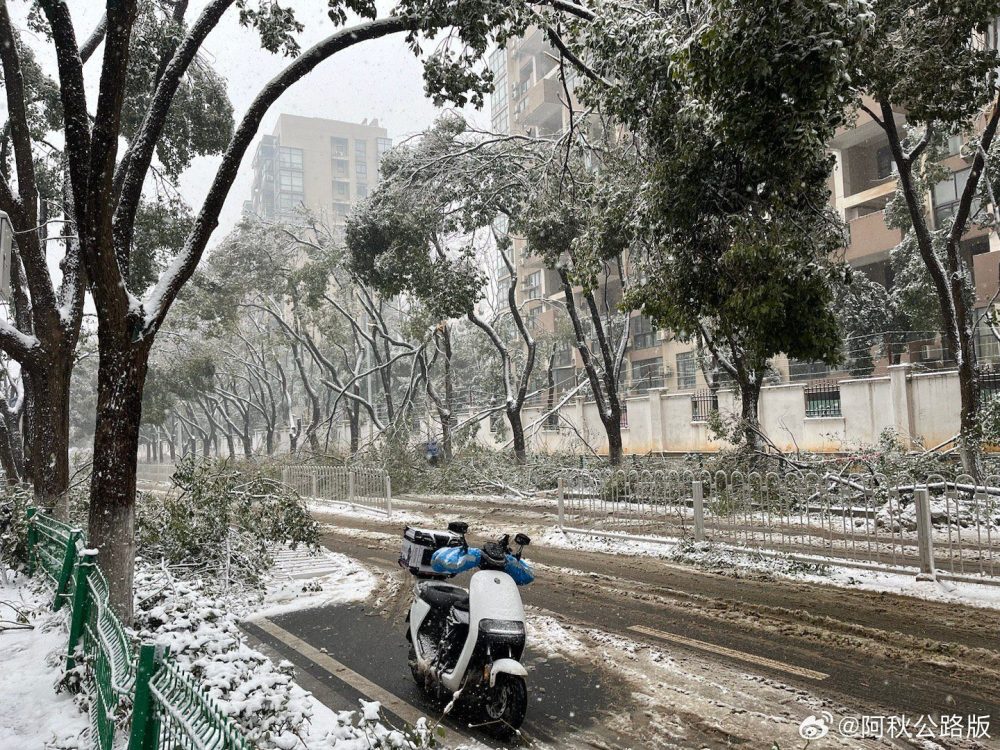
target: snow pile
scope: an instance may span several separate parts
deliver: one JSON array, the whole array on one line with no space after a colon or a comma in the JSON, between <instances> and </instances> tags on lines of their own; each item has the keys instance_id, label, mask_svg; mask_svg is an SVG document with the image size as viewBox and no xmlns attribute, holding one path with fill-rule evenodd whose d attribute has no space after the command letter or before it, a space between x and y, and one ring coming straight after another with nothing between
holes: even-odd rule
<instances>
[{"instance_id":1,"label":"snow pile","mask_svg":"<svg viewBox=\"0 0 1000 750\"><path fill-rule=\"evenodd\" d=\"M665 557L675 562L691 564L710 571L724 573L738 577L749 575L759 576L812 574L821 576L825 571L825 566L807 564L782 555L766 555L749 548L738 548L717 543L683 540L671 547Z\"/></svg>"},{"instance_id":2,"label":"snow pile","mask_svg":"<svg viewBox=\"0 0 1000 750\"><path fill-rule=\"evenodd\" d=\"M930 512L932 525L937 528L953 526L964 528L991 528L1000 531L1000 503L986 501L981 504L935 496L930 498ZM898 499L893 499L881 506L876 515L876 525L895 533L903 531L913 532L917 530L916 505L912 502L901 505Z\"/></svg>"},{"instance_id":3,"label":"snow pile","mask_svg":"<svg viewBox=\"0 0 1000 750\"><path fill-rule=\"evenodd\" d=\"M62 676L68 637L65 627L65 613L51 612L51 593L28 579L10 577L11 583L0 586L0 695L5 696L0 702L0 748L17 748L47 750L89 750L89 721L74 703L73 697L56 691ZM31 629L20 627L29 624Z\"/></svg>"},{"instance_id":4,"label":"snow pile","mask_svg":"<svg viewBox=\"0 0 1000 750\"><path fill-rule=\"evenodd\" d=\"M376 588L377 580L369 571L343 555L326 553L333 568L323 576L299 580L274 579L263 596L251 589L219 593L211 580L176 577L166 566L156 567L142 562L137 569L135 624L141 638L166 645L177 664L196 676L219 706L263 750L367 750L371 748L420 748L432 745L432 733L424 721L412 728L385 727L378 703L362 702L360 711L331 712L294 681L294 665L285 659L277 663L247 644L239 622L249 616L265 616L295 609L366 598Z\"/></svg>"}]
</instances>

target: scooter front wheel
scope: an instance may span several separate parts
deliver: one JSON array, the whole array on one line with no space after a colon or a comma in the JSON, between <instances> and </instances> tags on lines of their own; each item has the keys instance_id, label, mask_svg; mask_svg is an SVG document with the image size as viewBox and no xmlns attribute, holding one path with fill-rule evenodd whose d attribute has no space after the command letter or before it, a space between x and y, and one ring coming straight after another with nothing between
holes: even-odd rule
<instances>
[{"instance_id":1,"label":"scooter front wheel","mask_svg":"<svg viewBox=\"0 0 1000 750\"><path fill-rule=\"evenodd\" d=\"M505 673L498 674L494 686L486 688L483 698L483 709L492 732L500 738L510 737L523 723L527 708L527 694L526 683L522 677Z\"/></svg>"}]
</instances>

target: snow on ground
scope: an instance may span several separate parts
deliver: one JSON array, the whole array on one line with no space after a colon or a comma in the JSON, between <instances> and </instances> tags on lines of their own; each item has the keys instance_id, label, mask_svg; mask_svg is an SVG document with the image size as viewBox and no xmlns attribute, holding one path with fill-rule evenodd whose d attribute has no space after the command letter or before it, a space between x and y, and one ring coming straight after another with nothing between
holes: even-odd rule
<instances>
[{"instance_id":1,"label":"snow on ground","mask_svg":"<svg viewBox=\"0 0 1000 750\"><path fill-rule=\"evenodd\" d=\"M247 619L270 617L293 611L335 604L366 600L378 584L378 578L369 569L350 557L323 548L315 556L303 550L301 554L311 556L316 562L310 565L291 564L283 571L280 556L267 586L263 604L247 615ZM301 575L303 570L310 571L313 575Z\"/></svg>"},{"instance_id":2,"label":"snow on ground","mask_svg":"<svg viewBox=\"0 0 1000 750\"><path fill-rule=\"evenodd\" d=\"M47 593L36 590L34 582L21 576L9 585L0 585L0 696L5 696L0 702L0 748L20 749L73 750L89 748L87 717L79 710L72 697L66 692L56 694L55 687L62 674L63 662L68 636L65 626L65 614L51 612L51 599ZM12 629L12 625L18 619L17 610L25 614L32 629Z\"/></svg>"},{"instance_id":3,"label":"snow on ground","mask_svg":"<svg viewBox=\"0 0 1000 750\"><path fill-rule=\"evenodd\" d=\"M558 529L550 529L543 533L540 542L549 546L620 555L640 555L660 558L672 562L692 565L710 571L732 576L761 575L779 577L819 584L897 594L937 601L1000 609L1000 586L943 580L933 581L917 581L915 575L905 575L844 566L841 560L810 555L809 560L818 560L819 564L802 562L790 556L772 553L765 555L757 550L714 542L695 543L690 541L665 539L662 543L564 533Z\"/></svg>"},{"instance_id":4,"label":"snow on ground","mask_svg":"<svg viewBox=\"0 0 1000 750\"><path fill-rule=\"evenodd\" d=\"M629 736L657 737L658 746L673 748L717 747L719 737L731 738L734 744L749 743L746 747L803 747L798 726L809 716L828 711L838 717L854 715L854 711L812 692L686 651L663 649L596 629L570 623L543 610L528 608L529 645L549 659L559 656L578 662L588 662L624 680L630 687L634 710L608 712L607 727ZM885 747L885 743L829 736L821 747L851 750Z\"/></svg>"}]
</instances>

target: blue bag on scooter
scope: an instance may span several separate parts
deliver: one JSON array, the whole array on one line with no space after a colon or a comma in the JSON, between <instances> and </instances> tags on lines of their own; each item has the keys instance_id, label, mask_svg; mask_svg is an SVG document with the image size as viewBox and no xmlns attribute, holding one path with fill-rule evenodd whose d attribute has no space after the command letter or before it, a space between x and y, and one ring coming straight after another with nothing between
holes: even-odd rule
<instances>
[{"instance_id":1,"label":"blue bag on scooter","mask_svg":"<svg viewBox=\"0 0 1000 750\"><path fill-rule=\"evenodd\" d=\"M436 549L431 558L431 567L436 572L448 575L454 575L471 570L480 566L482 555L481 549L474 547L464 549L455 547ZM534 581L534 573L529 563L523 559L519 560L514 555L507 553L504 571L514 580L517 585L526 585Z\"/></svg>"}]
</instances>

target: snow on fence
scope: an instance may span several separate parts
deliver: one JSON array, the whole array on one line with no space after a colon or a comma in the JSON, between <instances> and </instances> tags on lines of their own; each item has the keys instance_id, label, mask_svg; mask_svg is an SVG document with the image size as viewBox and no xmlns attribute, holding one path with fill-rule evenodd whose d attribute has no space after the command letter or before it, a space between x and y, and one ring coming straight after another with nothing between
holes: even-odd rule
<instances>
[{"instance_id":1,"label":"snow on fence","mask_svg":"<svg viewBox=\"0 0 1000 750\"><path fill-rule=\"evenodd\" d=\"M282 467L282 481L304 497L320 500L329 500L365 508L391 516L391 482L388 473L380 468L348 466L289 465Z\"/></svg>"},{"instance_id":2,"label":"snow on fence","mask_svg":"<svg viewBox=\"0 0 1000 750\"><path fill-rule=\"evenodd\" d=\"M109 605L107 580L96 564L96 551L86 549L83 531L63 524L34 508L28 509L28 574L40 571L55 584L54 610L70 605L70 624L67 654L67 675L75 669L80 672L82 688L88 693L92 745L99 750L112 750L117 726L131 708L128 750L251 750L251 744L193 676L177 668L162 649L150 643L135 644Z\"/></svg>"},{"instance_id":3,"label":"snow on fence","mask_svg":"<svg viewBox=\"0 0 1000 750\"><path fill-rule=\"evenodd\" d=\"M978 484L969 475L950 480L936 475L919 484L905 477L889 478L881 474L849 475L806 473L764 473L628 470L606 471L579 470L564 472L558 483L558 523L565 531L596 535L722 541L774 552L823 554L856 566L898 570L915 568L923 574L955 579L970 577L1000 584L1000 476Z\"/></svg>"}]
</instances>

